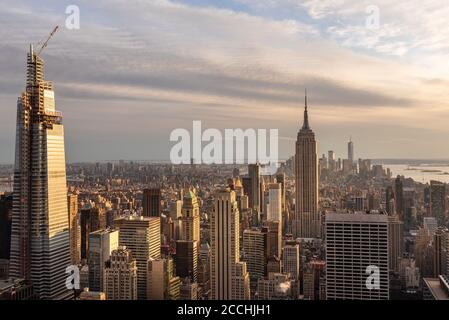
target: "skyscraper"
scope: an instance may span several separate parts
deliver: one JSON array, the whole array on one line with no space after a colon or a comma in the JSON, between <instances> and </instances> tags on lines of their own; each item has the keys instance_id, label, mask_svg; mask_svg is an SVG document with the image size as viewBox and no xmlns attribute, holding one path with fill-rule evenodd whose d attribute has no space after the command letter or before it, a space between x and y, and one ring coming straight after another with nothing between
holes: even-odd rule
<instances>
[{"instance_id":1,"label":"skyscraper","mask_svg":"<svg viewBox=\"0 0 449 320\"><path fill-rule=\"evenodd\" d=\"M196 196L193 191L190 190L185 194L181 211L181 235L179 239L189 241L200 241L200 217L198 201Z\"/></svg>"},{"instance_id":2,"label":"skyscraper","mask_svg":"<svg viewBox=\"0 0 449 320\"><path fill-rule=\"evenodd\" d=\"M161 189L159 188L155 188L151 189L144 189L143 194L143 213L142 215L146 217L159 217L161 212Z\"/></svg>"},{"instance_id":3,"label":"skyscraper","mask_svg":"<svg viewBox=\"0 0 449 320\"><path fill-rule=\"evenodd\" d=\"M237 265L239 262L240 253L239 234L239 213L236 199L235 192L228 188L217 192L215 199L215 207L210 217L211 225L210 229L211 237L211 279L212 299L217 300L225 300L236 299L236 294L241 297L241 290L245 290L246 286L240 286L242 280L244 283L249 278L246 271L246 265L244 262L240 263L237 271ZM236 271L240 272L238 278ZM235 287L239 284L239 288Z\"/></svg>"},{"instance_id":4,"label":"skyscraper","mask_svg":"<svg viewBox=\"0 0 449 320\"><path fill-rule=\"evenodd\" d=\"M81 255L81 230L79 221L78 206L78 195L75 193L71 193L67 195L68 211L68 220L69 230L70 250L71 262L75 265L80 263Z\"/></svg>"},{"instance_id":5,"label":"skyscraper","mask_svg":"<svg viewBox=\"0 0 449 320\"><path fill-rule=\"evenodd\" d=\"M269 202L267 205L268 210L267 211L267 220L270 221L275 221L281 223L282 221L282 185L279 183L273 183L268 186L269 194L268 199L269 197Z\"/></svg>"},{"instance_id":6,"label":"skyscraper","mask_svg":"<svg viewBox=\"0 0 449 320\"><path fill-rule=\"evenodd\" d=\"M24 278L31 281L38 297L42 299L57 299L68 293L65 284L66 275L65 270L70 263L66 175L64 140L64 131L62 123L62 114L55 110L55 100L53 86L51 82L44 80L44 62L31 46L27 59L27 73L26 90L18 99L17 110L16 149L14 175L14 190L11 247L11 257L10 276L18 278Z\"/></svg>"},{"instance_id":7,"label":"skyscraper","mask_svg":"<svg viewBox=\"0 0 449 320\"><path fill-rule=\"evenodd\" d=\"M114 250L113 250L110 256L110 260L108 261L104 271L104 291L108 300L137 300L137 269L136 260L132 257L132 253L125 246L121 246Z\"/></svg>"},{"instance_id":8,"label":"skyscraper","mask_svg":"<svg viewBox=\"0 0 449 320\"><path fill-rule=\"evenodd\" d=\"M403 222L398 219L400 218L396 215L388 216L388 222L389 230L388 228L389 238L389 270L392 271L399 272L399 263L402 256L403 248L402 249L403 243Z\"/></svg>"},{"instance_id":9,"label":"skyscraper","mask_svg":"<svg viewBox=\"0 0 449 320\"><path fill-rule=\"evenodd\" d=\"M261 209L260 180L260 166L257 162L256 164L249 164L248 169L249 179L250 177L251 183L251 192L252 193L248 194L249 198L249 203L250 207L257 211L260 216Z\"/></svg>"},{"instance_id":10,"label":"skyscraper","mask_svg":"<svg viewBox=\"0 0 449 320\"><path fill-rule=\"evenodd\" d=\"M354 144L351 138L348 143L348 159L350 163L351 167L353 165L354 161Z\"/></svg>"},{"instance_id":11,"label":"skyscraper","mask_svg":"<svg viewBox=\"0 0 449 320\"><path fill-rule=\"evenodd\" d=\"M147 264L150 258L159 259L161 255L160 217L146 217L130 216L117 219L115 221L117 228L119 228L119 246L125 246L132 251L133 256L136 260L138 271L137 269L138 283L138 299L147 299Z\"/></svg>"},{"instance_id":12,"label":"skyscraper","mask_svg":"<svg viewBox=\"0 0 449 320\"><path fill-rule=\"evenodd\" d=\"M104 280L104 275L105 263L109 260L111 252L118 248L119 236L119 232L107 229L105 230L100 230L90 233L89 238L89 253L88 257L89 275L89 291L103 292L104 288L103 284Z\"/></svg>"},{"instance_id":13,"label":"skyscraper","mask_svg":"<svg viewBox=\"0 0 449 320\"><path fill-rule=\"evenodd\" d=\"M389 296L388 233L388 216L377 214L346 214L328 213L326 217L325 235L326 239L326 292L328 300L342 299L355 300L388 300ZM372 286L368 286L366 282L373 283L367 279L377 268L378 272L374 276L378 275L378 288L375 280Z\"/></svg>"},{"instance_id":14,"label":"skyscraper","mask_svg":"<svg viewBox=\"0 0 449 320\"><path fill-rule=\"evenodd\" d=\"M430 183L430 203L431 215L437 219L439 225L444 225L446 221L446 188L445 184L438 181L433 181L433 179Z\"/></svg>"},{"instance_id":15,"label":"skyscraper","mask_svg":"<svg viewBox=\"0 0 449 320\"><path fill-rule=\"evenodd\" d=\"M264 278L266 274L267 256L267 234L268 228L263 228L263 230L256 228L252 228L243 231L243 239L244 261L246 262L251 281L251 287L255 290L257 286L257 282L259 278Z\"/></svg>"},{"instance_id":16,"label":"skyscraper","mask_svg":"<svg viewBox=\"0 0 449 320\"><path fill-rule=\"evenodd\" d=\"M321 235L320 215L318 211L318 167L317 144L314 133L309 126L307 104L307 95L306 93L305 101L304 120L302 128L298 133L296 142L295 165L295 177L296 181L295 185L296 189L295 203L296 207L293 221L292 232L295 237L308 238L319 238Z\"/></svg>"},{"instance_id":17,"label":"skyscraper","mask_svg":"<svg viewBox=\"0 0 449 320\"><path fill-rule=\"evenodd\" d=\"M403 185L401 177L400 178L399 174L395 180L395 190L394 194L395 204L396 213L398 214L400 220L404 222L404 196Z\"/></svg>"}]
</instances>

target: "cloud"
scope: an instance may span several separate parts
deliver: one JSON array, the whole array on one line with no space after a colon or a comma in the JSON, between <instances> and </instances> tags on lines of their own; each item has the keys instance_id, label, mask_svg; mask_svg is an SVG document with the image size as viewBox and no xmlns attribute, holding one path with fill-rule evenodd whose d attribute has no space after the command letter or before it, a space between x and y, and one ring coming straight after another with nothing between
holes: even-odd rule
<instances>
[{"instance_id":1,"label":"cloud","mask_svg":"<svg viewBox=\"0 0 449 320\"><path fill-rule=\"evenodd\" d=\"M148 135L166 144L170 128L189 125L191 119L203 119L213 125L225 127L242 126L283 128L282 136L294 136L301 118L298 109L302 106L304 86L309 88L313 122L318 131L323 126L340 129L342 124L367 123L381 129L385 123L396 123L397 129L413 127L419 129L445 114L448 98L442 86L436 87L425 79L446 79L437 71L426 74L429 60L419 58L417 64L409 63L415 53L408 40L403 38L404 30L399 21L388 20L389 15L384 10L398 11L401 7L381 3L382 30L372 34L363 29L365 13L363 5L348 1L244 1L247 7L259 5L253 13L230 8L204 7L167 1L101 0L79 2L81 13L81 30L71 31L61 28L44 53L47 79L55 81L57 105L64 113L68 140L82 146L87 132L99 131L92 141L108 145L105 141ZM38 8L34 1L7 1L8 10L0 12L2 42L0 48L1 94L0 125L15 118L14 102L24 87L26 44L41 39L57 24L64 25L64 7L69 1L58 2L44 1ZM445 32L439 37L435 28L441 26L434 22L427 28L433 32L426 43L420 33L418 40L441 52L444 48ZM269 9L275 11L281 6L299 14L273 17L256 13ZM82 147L76 147L80 157L101 158L105 151L82 153ZM432 107L419 122L417 111L422 104ZM166 154L159 146L152 149L160 158ZM444 130L445 126L436 120L433 130ZM286 144L281 152L291 154L291 146ZM3 125L0 134L12 134L4 131ZM129 146L138 149L138 143Z\"/></svg>"}]
</instances>

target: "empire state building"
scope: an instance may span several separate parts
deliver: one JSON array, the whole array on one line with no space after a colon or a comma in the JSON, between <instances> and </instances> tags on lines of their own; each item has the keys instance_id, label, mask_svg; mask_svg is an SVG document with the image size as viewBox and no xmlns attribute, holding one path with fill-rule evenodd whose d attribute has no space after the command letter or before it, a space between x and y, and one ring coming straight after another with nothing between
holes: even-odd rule
<instances>
[{"instance_id":1,"label":"empire state building","mask_svg":"<svg viewBox=\"0 0 449 320\"><path fill-rule=\"evenodd\" d=\"M62 114L55 110L54 88L51 82L44 80L44 62L31 46L27 58L27 74L26 89L18 99L17 108L16 142L14 176L10 276L16 278L24 278L33 285L34 292L39 299L60 299L67 295L68 291L65 285L66 275L65 270L71 263L69 245L67 197L64 140L64 134L62 122Z\"/></svg>"},{"instance_id":2,"label":"empire state building","mask_svg":"<svg viewBox=\"0 0 449 320\"><path fill-rule=\"evenodd\" d=\"M305 238L321 238L321 230L320 215L318 209L318 167L317 144L314 133L310 127L308 117L307 92L305 98L304 120L303 125L297 136L295 156L295 213L292 222L292 230L294 237Z\"/></svg>"}]
</instances>

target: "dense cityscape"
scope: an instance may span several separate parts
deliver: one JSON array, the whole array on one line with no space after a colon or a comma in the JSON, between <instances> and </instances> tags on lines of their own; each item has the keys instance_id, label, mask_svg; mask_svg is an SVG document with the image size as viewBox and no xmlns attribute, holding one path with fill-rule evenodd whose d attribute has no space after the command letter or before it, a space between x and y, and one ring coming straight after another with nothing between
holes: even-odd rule
<instances>
[{"instance_id":1,"label":"dense cityscape","mask_svg":"<svg viewBox=\"0 0 449 320\"><path fill-rule=\"evenodd\" d=\"M193 158L190 164L155 163L148 161L118 161L87 163L66 163L62 114L56 110L53 83L44 78L44 63L40 55L46 44L40 48L31 47L27 57L26 87L17 104L15 164L0 167L1 184L8 191L2 192L0 202L0 300L45 300L62 299L95 300L431 300L449 300L449 238L446 182L433 180L423 183L404 176L395 176L388 167L370 160L356 158L356 140L347 142L347 154L337 156L332 150L319 156L313 123L313 106L309 106L306 94L302 118L298 118L298 131L292 157L280 163L275 172L264 174L264 166L257 162L246 164L196 164ZM417 165L407 169L426 171Z\"/></svg>"}]
</instances>

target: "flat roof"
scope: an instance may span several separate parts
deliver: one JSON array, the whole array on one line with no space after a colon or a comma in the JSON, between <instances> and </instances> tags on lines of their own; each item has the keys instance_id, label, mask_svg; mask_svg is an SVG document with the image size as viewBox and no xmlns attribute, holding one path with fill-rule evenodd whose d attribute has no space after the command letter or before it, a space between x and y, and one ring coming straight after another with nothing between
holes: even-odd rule
<instances>
[{"instance_id":1,"label":"flat roof","mask_svg":"<svg viewBox=\"0 0 449 320\"><path fill-rule=\"evenodd\" d=\"M363 213L365 214L357 213L352 214L342 213L326 213L326 222L346 222L355 223L359 222L364 223L388 223L388 216L383 214L369 214Z\"/></svg>"}]
</instances>

